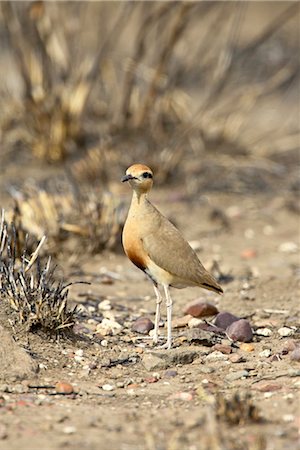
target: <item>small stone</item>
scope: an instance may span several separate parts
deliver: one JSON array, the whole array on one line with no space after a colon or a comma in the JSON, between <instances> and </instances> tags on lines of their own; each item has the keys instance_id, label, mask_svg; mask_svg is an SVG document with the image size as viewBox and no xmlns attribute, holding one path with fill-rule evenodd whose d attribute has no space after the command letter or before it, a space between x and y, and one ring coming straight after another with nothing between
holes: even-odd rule
<instances>
[{"instance_id":1,"label":"small stone","mask_svg":"<svg viewBox=\"0 0 300 450\"><path fill-rule=\"evenodd\" d=\"M102 301L98 304L98 309L101 311L108 311L112 309L112 308L111 304L109 300L106 299Z\"/></svg>"},{"instance_id":2,"label":"small stone","mask_svg":"<svg viewBox=\"0 0 300 450\"><path fill-rule=\"evenodd\" d=\"M108 341L106 339L102 339L104 340L101 340L100 345L103 347L107 347L108 345Z\"/></svg>"},{"instance_id":3,"label":"small stone","mask_svg":"<svg viewBox=\"0 0 300 450\"><path fill-rule=\"evenodd\" d=\"M250 324L247 320L243 319L233 322L226 330L226 332L229 338L235 341L245 342L249 342L251 341L253 337L253 333Z\"/></svg>"},{"instance_id":4,"label":"small stone","mask_svg":"<svg viewBox=\"0 0 300 450\"><path fill-rule=\"evenodd\" d=\"M259 357L264 357L266 358L270 357L272 353L270 349L266 349L264 350L259 353Z\"/></svg>"},{"instance_id":5,"label":"small stone","mask_svg":"<svg viewBox=\"0 0 300 450\"><path fill-rule=\"evenodd\" d=\"M188 326L189 321L193 318L192 317L191 315L186 315L182 317L174 318L172 321L172 327L173 329L182 328Z\"/></svg>"},{"instance_id":6,"label":"small stone","mask_svg":"<svg viewBox=\"0 0 300 450\"><path fill-rule=\"evenodd\" d=\"M297 347L296 349L292 351L290 357L292 361L295 361L300 362L300 347Z\"/></svg>"},{"instance_id":7,"label":"small stone","mask_svg":"<svg viewBox=\"0 0 300 450\"><path fill-rule=\"evenodd\" d=\"M278 383L273 383L262 381L259 382L253 385L253 389L257 390L260 392L273 392L281 389L282 387L282 385Z\"/></svg>"},{"instance_id":8,"label":"small stone","mask_svg":"<svg viewBox=\"0 0 300 450\"><path fill-rule=\"evenodd\" d=\"M221 352L219 351L213 351L213 352L208 355L207 355L206 359L211 361L215 361L226 360L229 358Z\"/></svg>"},{"instance_id":9,"label":"small stone","mask_svg":"<svg viewBox=\"0 0 300 450\"><path fill-rule=\"evenodd\" d=\"M218 314L218 310L215 305L212 304L207 302L203 302L196 299L188 304L185 309L184 312L185 314L190 315L196 318L200 318L212 316Z\"/></svg>"},{"instance_id":10,"label":"small stone","mask_svg":"<svg viewBox=\"0 0 300 450\"><path fill-rule=\"evenodd\" d=\"M145 317L140 317L133 323L132 328L133 331L142 334L148 334L150 330L154 329L154 325L152 321L149 318Z\"/></svg>"},{"instance_id":11,"label":"small stone","mask_svg":"<svg viewBox=\"0 0 300 450\"><path fill-rule=\"evenodd\" d=\"M102 384L102 389L105 391L110 391L114 390L115 387L112 385L108 384L104 384L103 386Z\"/></svg>"},{"instance_id":12,"label":"small stone","mask_svg":"<svg viewBox=\"0 0 300 450\"><path fill-rule=\"evenodd\" d=\"M199 318L193 317L189 320L188 325L188 327L191 328L197 328L199 325L203 323L203 320Z\"/></svg>"},{"instance_id":13,"label":"small stone","mask_svg":"<svg viewBox=\"0 0 300 450\"><path fill-rule=\"evenodd\" d=\"M278 249L280 252L287 253L297 253L298 249L298 247L297 243L290 241L281 243Z\"/></svg>"},{"instance_id":14,"label":"small stone","mask_svg":"<svg viewBox=\"0 0 300 450\"><path fill-rule=\"evenodd\" d=\"M241 319L234 315L229 312L220 312L216 317L214 323L216 326L224 330L225 330L234 322L239 320Z\"/></svg>"},{"instance_id":15,"label":"small stone","mask_svg":"<svg viewBox=\"0 0 300 450\"><path fill-rule=\"evenodd\" d=\"M215 368L205 365L199 367L200 372L204 374L210 374L214 372L215 372Z\"/></svg>"},{"instance_id":16,"label":"small stone","mask_svg":"<svg viewBox=\"0 0 300 450\"><path fill-rule=\"evenodd\" d=\"M229 354L233 351L232 350L231 346L223 344L215 344L213 347L214 350L219 351L224 354Z\"/></svg>"},{"instance_id":17,"label":"small stone","mask_svg":"<svg viewBox=\"0 0 300 450\"><path fill-rule=\"evenodd\" d=\"M278 329L278 334L283 337L287 337L292 335L296 332L292 329L287 327L283 327Z\"/></svg>"},{"instance_id":18,"label":"small stone","mask_svg":"<svg viewBox=\"0 0 300 450\"><path fill-rule=\"evenodd\" d=\"M284 342L283 349L282 351L285 353L287 353L294 350L298 347L299 347L299 343L292 339L288 339L288 340Z\"/></svg>"},{"instance_id":19,"label":"small stone","mask_svg":"<svg viewBox=\"0 0 300 450\"><path fill-rule=\"evenodd\" d=\"M249 248L250 249L246 249L241 252L241 258L247 260L255 258L257 255L257 253L255 249Z\"/></svg>"},{"instance_id":20,"label":"small stone","mask_svg":"<svg viewBox=\"0 0 300 450\"><path fill-rule=\"evenodd\" d=\"M249 376L249 372L246 370L238 370L240 371L233 372L226 375L225 378L226 381L235 381L242 378L247 377Z\"/></svg>"},{"instance_id":21,"label":"small stone","mask_svg":"<svg viewBox=\"0 0 300 450\"><path fill-rule=\"evenodd\" d=\"M175 370L170 369L166 371L164 375L167 378L172 378L178 375L178 372Z\"/></svg>"},{"instance_id":22,"label":"small stone","mask_svg":"<svg viewBox=\"0 0 300 450\"><path fill-rule=\"evenodd\" d=\"M66 382L57 382L55 386L55 389L56 393L60 394L69 395L67 394L72 394L74 391L74 389L72 385Z\"/></svg>"},{"instance_id":23,"label":"small stone","mask_svg":"<svg viewBox=\"0 0 300 450\"><path fill-rule=\"evenodd\" d=\"M172 399L186 401L191 401L193 398L193 393L191 392L178 392L174 394L170 397Z\"/></svg>"},{"instance_id":24,"label":"small stone","mask_svg":"<svg viewBox=\"0 0 300 450\"><path fill-rule=\"evenodd\" d=\"M241 343L240 345L240 349L243 351L250 352L254 351L255 348L253 344L249 343Z\"/></svg>"},{"instance_id":25,"label":"small stone","mask_svg":"<svg viewBox=\"0 0 300 450\"><path fill-rule=\"evenodd\" d=\"M268 337L272 335L272 330L268 328L260 328L256 330L256 334L260 336Z\"/></svg>"},{"instance_id":26,"label":"small stone","mask_svg":"<svg viewBox=\"0 0 300 450\"><path fill-rule=\"evenodd\" d=\"M101 323L97 325L96 330L99 333L103 336L111 335L115 335L119 334L122 330L123 327L119 323L112 319L104 318L101 322Z\"/></svg>"},{"instance_id":27,"label":"small stone","mask_svg":"<svg viewBox=\"0 0 300 450\"><path fill-rule=\"evenodd\" d=\"M75 426L67 426L63 428L63 433L66 434L71 435L69 434L74 434L77 430Z\"/></svg>"},{"instance_id":28,"label":"small stone","mask_svg":"<svg viewBox=\"0 0 300 450\"><path fill-rule=\"evenodd\" d=\"M82 349L79 349L75 351L75 355L78 356L82 357L84 352L83 351Z\"/></svg>"},{"instance_id":29,"label":"small stone","mask_svg":"<svg viewBox=\"0 0 300 450\"><path fill-rule=\"evenodd\" d=\"M241 363L246 361L244 357L243 356L236 353L230 356L230 361L233 363Z\"/></svg>"}]
</instances>

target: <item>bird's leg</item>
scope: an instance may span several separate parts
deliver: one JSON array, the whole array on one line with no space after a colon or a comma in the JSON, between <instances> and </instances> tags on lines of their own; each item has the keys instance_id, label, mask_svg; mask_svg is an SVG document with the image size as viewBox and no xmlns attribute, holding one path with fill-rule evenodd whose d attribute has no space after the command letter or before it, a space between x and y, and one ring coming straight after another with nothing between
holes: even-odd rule
<instances>
[{"instance_id":1,"label":"bird's leg","mask_svg":"<svg viewBox=\"0 0 300 450\"><path fill-rule=\"evenodd\" d=\"M172 301L169 290L169 286L168 285L164 285L164 290L166 299L167 313L167 341L165 346L168 350L169 349L171 348L172 340L172 322L171 324L172 318Z\"/></svg>"},{"instance_id":2,"label":"bird's leg","mask_svg":"<svg viewBox=\"0 0 300 450\"><path fill-rule=\"evenodd\" d=\"M156 343L158 342L158 333L160 318L160 307L162 300L162 298L159 290L155 284L153 284L154 289L156 297L156 307L155 324L153 338L153 342Z\"/></svg>"}]
</instances>

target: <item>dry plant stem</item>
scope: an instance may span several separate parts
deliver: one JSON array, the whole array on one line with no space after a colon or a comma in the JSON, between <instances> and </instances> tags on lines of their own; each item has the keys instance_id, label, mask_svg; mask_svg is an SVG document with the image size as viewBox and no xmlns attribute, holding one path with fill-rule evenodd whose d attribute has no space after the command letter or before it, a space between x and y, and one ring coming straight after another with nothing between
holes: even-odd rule
<instances>
[{"instance_id":1,"label":"dry plant stem","mask_svg":"<svg viewBox=\"0 0 300 450\"><path fill-rule=\"evenodd\" d=\"M30 261L29 260L27 267L26 265L25 272L26 272L30 269L37 259L38 257L39 252L43 245L46 240L46 236L44 235L38 245L35 251L32 255Z\"/></svg>"},{"instance_id":2,"label":"dry plant stem","mask_svg":"<svg viewBox=\"0 0 300 450\"><path fill-rule=\"evenodd\" d=\"M129 109L130 101L134 85L136 68L146 53L146 39L152 26L173 10L175 4L164 3L154 10L149 12L145 17L137 34L136 39L136 47L133 55L131 59L132 61L132 67L128 68L125 75L122 92L124 93L120 108L118 124L119 126L123 126L129 117Z\"/></svg>"},{"instance_id":3,"label":"dry plant stem","mask_svg":"<svg viewBox=\"0 0 300 450\"><path fill-rule=\"evenodd\" d=\"M181 6L177 14L176 20L171 31L170 36L168 41L163 48L161 53L159 59L156 69L143 103L139 111L135 113L134 123L136 127L140 127L145 124L145 121L148 116L150 108L158 94L158 82L160 77L162 73L166 68L169 59L175 46L185 29L188 23L188 20L185 20L187 15L190 11L195 5L193 4L185 3L180 5Z\"/></svg>"}]
</instances>

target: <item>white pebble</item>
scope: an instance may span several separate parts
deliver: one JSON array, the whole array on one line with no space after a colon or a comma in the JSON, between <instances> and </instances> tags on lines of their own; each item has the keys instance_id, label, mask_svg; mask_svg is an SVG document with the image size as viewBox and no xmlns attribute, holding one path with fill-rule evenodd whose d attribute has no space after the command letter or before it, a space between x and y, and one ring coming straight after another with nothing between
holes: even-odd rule
<instances>
[{"instance_id":1,"label":"white pebble","mask_svg":"<svg viewBox=\"0 0 300 450\"><path fill-rule=\"evenodd\" d=\"M102 345L100 346L107 347L108 345L108 341L106 339L102 339L104 340L101 340L100 344Z\"/></svg>"},{"instance_id":2,"label":"white pebble","mask_svg":"<svg viewBox=\"0 0 300 450\"><path fill-rule=\"evenodd\" d=\"M110 301L106 299L107 300L104 300L98 304L98 309L103 311L107 311L112 309Z\"/></svg>"},{"instance_id":3,"label":"white pebble","mask_svg":"<svg viewBox=\"0 0 300 450\"><path fill-rule=\"evenodd\" d=\"M213 351L213 352L208 355L207 355L206 359L209 360L217 360L215 361L223 360L227 360L228 358L228 356L223 354L222 352L218 351Z\"/></svg>"},{"instance_id":4,"label":"white pebble","mask_svg":"<svg viewBox=\"0 0 300 450\"><path fill-rule=\"evenodd\" d=\"M68 434L74 434L76 431L76 427L74 426L66 426L65 428L64 426L63 433Z\"/></svg>"},{"instance_id":5,"label":"white pebble","mask_svg":"<svg viewBox=\"0 0 300 450\"><path fill-rule=\"evenodd\" d=\"M271 351L270 349L266 349L261 352L259 354L260 357L266 357L266 358L270 357L272 352Z\"/></svg>"},{"instance_id":6,"label":"white pebble","mask_svg":"<svg viewBox=\"0 0 300 450\"><path fill-rule=\"evenodd\" d=\"M260 328L256 330L256 334L262 336L267 337L272 335L272 330L271 330L268 328Z\"/></svg>"},{"instance_id":7,"label":"white pebble","mask_svg":"<svg viewBox=\"0 0 300 450\"><path fill-rule=\"evenodd\" d=\"M295 416L291 414L286 414L282 416L283 421L286 422L293 422L295 418Z\"/></svg>"},{"instance_id":8,"label":"white pebble","mask_svg":"<svg viewBox=\"0 0 300 450\"><path fill-rule=\"evenodd\" d=\"M278 330L278 334L283 337L285 337L293 335L296 332L292 329L287 327L283 327L279 329Z\"/></svg>"},{"instance_id":9,"label":"white pebble","mask_svg":"<svg viewBox=\"0 0 300 450\"><path fill-rule=\"evenodd\" d=\"M194 318L191 318L188 322L188 327L190 328L194 328L198 326L199 324L203 323L203 320L198 318L192 317Z\"/></svg>"},{"instance_id":10,"label":"white pebble","mask_svg":"<svg viewBox=\"0 0 300 450\"><path fill-rule=\"evenodd\" d=\"M289 241L290 242L285 242L281 244L280 244L279 248L278 248L280 252L289 253L296 253L298 250L298 246L295 242Z\"/></svg>"},{"instance_id":11,"label":"white pebble","mask_svg":"<svg viewBox=\"0 0 300 450\"><path fill-rule=\"evenodd\" d=\"M79 349L75 351L75 355L77 356L81 356L82 357L84 352L83 351L82 349Z\"/></svg>"},{"instance_id":12,"label":"white pebble","mask_svg":"<svg viewBox=\"0 0 300 450\"><path fill-rule=\"evenodd\" d=\"M110 391L114 390L114 386L109 384L106 384L102 386L102 389L105 391Z\"/></svg>"}]
</instances>

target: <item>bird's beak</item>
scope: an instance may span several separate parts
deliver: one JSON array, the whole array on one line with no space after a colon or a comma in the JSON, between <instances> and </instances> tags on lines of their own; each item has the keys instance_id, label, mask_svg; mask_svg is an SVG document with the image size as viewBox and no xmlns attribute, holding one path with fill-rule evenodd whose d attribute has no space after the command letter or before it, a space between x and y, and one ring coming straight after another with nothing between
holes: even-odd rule
<instances>
[{"instance_id":1,"label":"bird's beak","mask_svg":"<svg viewBox=\"0 0 300 450\"><path fill-rule=\"evenodd\" d=\"M126 175L123 177L121 179L122 182L126 182L130 180L136 178L134 177L133 176L129 174L130 175Z\"/></svg>"}]
</instances>

